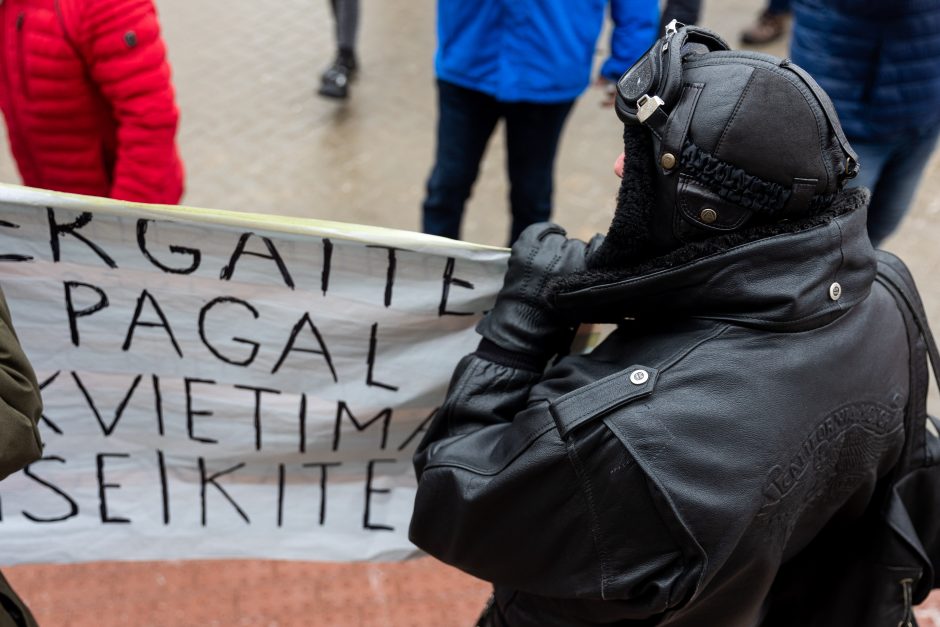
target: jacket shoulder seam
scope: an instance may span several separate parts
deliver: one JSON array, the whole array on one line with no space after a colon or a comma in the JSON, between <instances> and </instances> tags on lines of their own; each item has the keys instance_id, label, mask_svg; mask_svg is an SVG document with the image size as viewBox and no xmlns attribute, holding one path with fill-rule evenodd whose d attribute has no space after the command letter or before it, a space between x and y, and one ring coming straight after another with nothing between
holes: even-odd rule
<instances>
[{"instance_id":1,"label":"jacket shoulder seam","mask_svg":"<svg viewBox=\"0 0 940 627\"><path fill-rule=\"evenodd\" d=\"M703 337L698 338L689 344L680 348L668 358L663 363L659 369L661 374L667 371L682 361L697 349L703 345L717 338L727 332L733 325L727 322L722 322L718 327Z\"/></svg>"}]
</instances>

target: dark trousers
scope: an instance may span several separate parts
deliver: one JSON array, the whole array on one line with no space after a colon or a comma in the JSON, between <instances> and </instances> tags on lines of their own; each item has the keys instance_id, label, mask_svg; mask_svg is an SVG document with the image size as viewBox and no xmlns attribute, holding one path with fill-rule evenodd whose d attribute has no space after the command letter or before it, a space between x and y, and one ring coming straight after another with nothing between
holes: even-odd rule
<instances>
[{"instance_id":1,"label":"dark trousers","mask_svg":"<svg viewBox=\"0 0 940 627\"><path fill-rule=\"evenodd\" d=\"M673 18L686 25L693 25L698 23L701 14L702 0L667 0L665 7L662 12L660 28L658 38L664 35L665 27ZM784 14L790 12L790 6L791 0L768 0L764 11L776 15Z\"/></svg>"},{"instance_id":2,"label":"dark trousers","mask_svg":"<svg viewBox=\"0 0 940 627\"><path fill-rule=\"evenodd\" d=\"M348 54L354 52L359 19L359 0L331 0L331 4L334 16L336 29L337 49Z\"/></svg>"},{"instance_id":3,"label":"dark trousers","mask_svg":"<svg viewBox=\"0 0 940 627\"><path fill-rule=\"evenodd\" d=\"M849 182L848 187L867 187L872 193L868 211L868 231L872 244L877 248L897 228L913 202L916 191L926 166L938 143L940 136L940 125L934 125L887 140L873 142L853 138L851 144L857 153L861 167L858 176Z\"/></svg>"},{"instance_id":4,"label":"dark trousers","mask_svg":"<svg viewBox=\"0 0 940 627\"><path fill-rule=\"evenodd\" d=\"M520 102L500 102L487 94L438 80L439 114L435 163L427 184L427 195L423 205L423 230L427 233L458 239L464 206L471 193L487 143L501 117L505 121L508 171L512 220L510 243L529 225L551 219L554 163L561 132L574 101L555 104L544 104Z\"/></svg>"},{"instance_id":5,"label":"dark trousers","mask_svg":"<svg viewBox=\"0 0 940 627\"><path fill-rule=\"evenodd\" d=\"M657 37L662 37L665 33L665 27L671 20L675 19L679 22L688 25L694 25L698 24L701 10L702 0L668 0L662 12L659 32Z\"/></svg>"}]
</instances>

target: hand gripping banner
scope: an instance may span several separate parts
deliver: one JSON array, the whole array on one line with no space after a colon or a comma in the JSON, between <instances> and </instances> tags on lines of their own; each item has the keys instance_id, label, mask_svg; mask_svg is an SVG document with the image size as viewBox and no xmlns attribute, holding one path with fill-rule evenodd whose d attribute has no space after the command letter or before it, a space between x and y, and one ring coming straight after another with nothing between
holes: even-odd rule
<instances>
[{"instance_id":1,"label":"hand gripping banner","mask_svg":"<svg viewBox=\"0 0 940 627\"><path fill-rule=\"evenodd\" d=\"M45 444L43 458L0 484L0 554L2 563L225 558L325 560L400 559L415 552L406 537L415 486L410 457L432 415L441 402L455 364L478 343L473 327L493 301L505 269L507 251L401 231L231 212L125 203L0 185L0 280L20 339L41 384L45 408L40 428Z\"/></svg>"}]
</instances>

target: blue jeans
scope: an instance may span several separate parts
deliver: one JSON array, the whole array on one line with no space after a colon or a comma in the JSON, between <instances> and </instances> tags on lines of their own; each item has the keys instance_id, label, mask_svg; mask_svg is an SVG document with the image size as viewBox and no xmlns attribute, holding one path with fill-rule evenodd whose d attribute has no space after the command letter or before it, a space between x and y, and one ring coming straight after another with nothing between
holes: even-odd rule
<instances>
[{"instance_id":1,"label":"blue jeans","mask_svg":"<svg viewBox=\"0 0 940 627\"><path fill-rule=\"evenodd\" d=\"M490 136L500 118L505 119L507 156L512 221L510 243L530 224L547 221L551 217L554 162L562 129L574 101L557 104L513 103L500 102L487 94L438 80L439 107L436 158L427 186L427 195L423 205L423 232L458 239L464 207L479 172L479 166Z\"/></svg>"},{"instance_id":2,"label":"blue jeans","mask_svg":"<svg viewBox=\"0 0 940 627\"><path fill-rule=\"evenodd\" d=\"M940 125L916 133L881 142L867 142L851 140L851 144L859 156L860 174L848 183L850 187L867 187L873 192L868 210L868 232L873 245L877 247L897 228L910 206L924 170L937 144Z\"/></svg>"}]
</instances>

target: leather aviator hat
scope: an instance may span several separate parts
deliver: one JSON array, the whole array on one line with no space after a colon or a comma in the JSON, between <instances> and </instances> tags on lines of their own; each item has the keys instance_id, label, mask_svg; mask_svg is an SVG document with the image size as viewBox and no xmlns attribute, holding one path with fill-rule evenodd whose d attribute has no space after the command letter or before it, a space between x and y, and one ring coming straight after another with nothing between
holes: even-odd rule
<instances>
[{"instance_id":1,"label":"leather aviator hat","mask_svg":"<svg viewBox=\"0 0 940 627\"><path fill-rule=\"evenodd\" d=\"M732 51L718 35L705 29L672 22L661 39L617 82L616 113L626 125L641 125L651 131L655 171L656 209L651 217L650 234L661 250L761 222L774 222L801 216L829 205L847 180L858 174L857 157L845 138L829 98L806 72L789 61L754 52Z\"/></svg>"}]
</instances>

